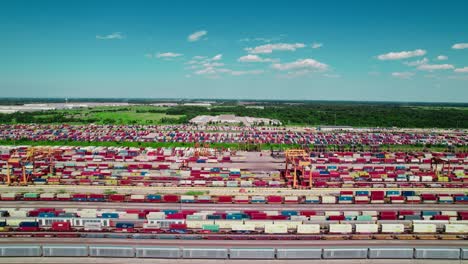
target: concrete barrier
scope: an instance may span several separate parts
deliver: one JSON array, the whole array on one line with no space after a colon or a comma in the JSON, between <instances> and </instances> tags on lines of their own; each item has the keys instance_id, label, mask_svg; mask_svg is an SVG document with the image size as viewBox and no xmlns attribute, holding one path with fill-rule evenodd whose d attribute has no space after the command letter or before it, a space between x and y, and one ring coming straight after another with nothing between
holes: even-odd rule
<instances>
[{"instance_id":1,"label":"concrete barrier","mask_svg":"<svg viewBox=\"0 0 468 264\"><path fill-rule=\"evenodd\" d=\"M137 247L136 250L136 257L139 258L179 258L181 257L181 253L179 248L171 247Z\"/></svg>"},{"instance_id":2,"label":"concrete barrier","mask_svg":"<svg viewBox=\"0 0 468 264\"><path fill-rule=\"evenodd\" d=\"M77 246L69 245L44 245L42 248L42 253L44 257L84 257L88 256L88 248L87 246L83 246L75 245Z\"/></svg>"},{"instance_id":3,"label":"concrete barrier","mask_svg":"<svg viewBox=\"0 0 468 264\"><path fill-rule=\"evenodd\" d=\"M323 258L328 259L362 259L367 258L367 253L368 249L366 248L325 248L323 251Z\"/></svg>"},{"instance_id":4,"label":"concrete barrier","mask_svg":"<svg viewBox=\"0 0 468 264\"><path fill-rule=\"evenodd\" d=\"M369 248L369 258L374 259L412 259L414 255L414 249L412 248Z\"/></svg>"},{"instance_id":5,"label":"concrete barrier","mask_svg":"<svg viewBox=\"0 0 468 264\"><path fill-rule=\"evenodd\" d=\"M275 249L273 248L231 248L229 251L230 255L229 255L231 259L274 259L275 257Z\"/></svg>"},{"instance_id":6,"label":"concrete barrier","mask_svg":"<svg viewBox=\"0 0 468 264\"><path fill-rule=\"evenodd\" d=\"M468 259L468 248L462 248L461 251L461 258L465 260Z\"/></svg>"},{"instance_id":7,"label":"concrete barrier","mask_svg":"<svg viewBox=\"0 0 468 264\"><path fill-rule=\"evenodd\" d=\"M10 246L6 245L0 247L1 255L3 257L38 257L42 255L42 253L41 246L37 245L12 245Z\"/></svg>"},{"instance_id":8,"label":"concrete barrier","mask_svg":"<svg viewBox=\"0 0 468 264\"><path fill-rule=\"evenodd\" d=\"M415 258L420 259L459 259L460 257L460 248L415 248Z\"/></svg>"},{"instance_id":9,"label":"concrete barrier","mask_svg":"<svg viewBox=\"0 0 468 264\"><path fill-rule=\"evenodd\" d=\"M89 249L89 255L95 257L135 257L135 251L133 247L129 247L109 246L90 246Z\"/></svg>"},{"instance_id":10,"label":"concrete barrier","mask_svg":"<svg viewBox=\"0 0 468 264\"><path fill-rule=\"evenodd\" d=\"M280 259L321 259L322 257L322 249L318 248L278 248L277 251L277 258Z\"/></svg>"},{"instance_id":11,"label":"concrete barrier","mask_svg":"<svg viewBox=\"0 0 468 264\"><path fill-rule=\"evenodd\" d=\"M227 259L228 257L228 249L226 248L183 248L182 252L183 258L207 259Z\"/></svg>"}]
</instances>

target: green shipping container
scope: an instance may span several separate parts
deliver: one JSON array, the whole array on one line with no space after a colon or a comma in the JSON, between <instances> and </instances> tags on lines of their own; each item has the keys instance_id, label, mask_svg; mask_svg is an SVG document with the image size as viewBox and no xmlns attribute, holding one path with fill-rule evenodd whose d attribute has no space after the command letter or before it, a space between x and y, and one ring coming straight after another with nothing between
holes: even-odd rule
<instances>
[{"instance_id":1,"label":"green shipping container","mask_svg":"<svg viewBox=\"0 0 468 264\"><path fill-rule=\"evenodd\" d=\"M359 217L358 215L356 220L359 221L372 221L372 216L368 215L360 215Z\"/></svg>"},{"instance_id":2,"label":"green shipping container","mask_svg":"<svg viewBox=\"0 0 468 264\"><path fill-rule=\"evenodd\" d=\"M22 196L25 198L38 198L38 194L36 193L26 193Z\"/></svg>"},{"instance_id":3,"label":"green shipping container","mask_svg":"<svg viewBox=\"0 0 468 264\"><path fill-rule=\"evenodd\" d=\"M215 224L205 224L207 225L203 225L202 228L204 230L208 230L212 232L219 232L219 225Z\"/></svg>"}]
</instances>

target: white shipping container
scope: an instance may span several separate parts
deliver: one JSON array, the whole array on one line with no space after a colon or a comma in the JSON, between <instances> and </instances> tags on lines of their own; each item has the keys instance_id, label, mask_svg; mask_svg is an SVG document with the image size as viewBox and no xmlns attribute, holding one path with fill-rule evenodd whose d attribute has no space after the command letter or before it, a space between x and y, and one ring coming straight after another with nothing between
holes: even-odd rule
<instances>
[{"instance_id":1,"label":"white shipping container","mask_svg":"<svg viewBox=\"0 0 468 264\"><path fill-rule=\"evenodd\" d=\"M322 203L325 204L332 204L336 203L336 197L334 196L324 196L320 197L322 198Z\"/></svg>"},{"instance_id":2,"label":"white shipping container","mask_svg":"<svg viewBox=\"0 0 468 264\"><path fill-rule=\"evenodd\" d=\"M325 216L340 216L341 214L341 212L339 211L325 211Z\"/></svg>"},{"instance_id":3,"label":"white shipping container","mask_svg":"<svg viewBox=\"0 0 468 264\"><path fill-rule=\"evenodd\" d=\"M318 224L302 224L297 226L297 233L300 234L320 234L320 225Z\"/></svg>"},{"instance_id":4,"label":"white shipping container","mask_svg":"<svg viewBox=\"0 0 468 264\"><path fill-rule=\"evenodd\" d=\"M274 224L276 225L277 224L282 224L286 225L288 229L297 229L297 226L303 223L301 222L303 221L299 221L283 220L274 220Z\"/></svg>"},{"instance_id":5,"label":"white shipping container","mask_svg":"<svg viewBox=\"0 0 468 264\"><path fill-rule=\"evenodd\" d=\"M268 234L286 234L287 232L287 225L283 224L266 224L265 227L265 233Z\"/></svg>"},{"instance_id":6,"label":"white shipping container","mask_svg":"<svg viewBox=\"0 0 468 264\"><path fill-rule=\"evenodd\" d=\"M203 225L210 225L214 224L214 221L212 220L186 220L187 227L190 228L202 228Z\"/></svg>"},{"instance_id":7,"label":"white shipping container","mask_svg":"<svg viewBox=\"0 0 468 264\"><path fill-rule=\"evenodd\" d=\"M453 233L464 234L468 234L468 224L445 224L445 233Z\"/></svg>"},{"instance_id":8,"label":"white shipping container","mask_svg":"<svg viewBox=\"0 0 468 264\"><path fill-rule=\"evenodd\" d=\"M146 218L149 219L164 219L166 218L166 214L163 212L151 212L147 214Z\"/></svg>"},{"instance_id":9,"label":"white shipping container","mask_svg":"<svg viewBox=\"0 0 468 264\"><path fill-rule=\"evenodd\" d=\"M441 211L441 215L445 215L453 217L457 217L458 215L457 211Z\"/></svg>"},{"instance_id":10,"label":"white shipping container","mask_svg":"<svg viewBox=\"0 0 468 264\"><path fill-rule=\"evenodd\" d=\"M413 232L416 233L436 233L436 225L434 224L414 224L413 227Z\"/></svg>"},{"instance_id":11,"label":"white shipping container","mask_svg":"<svg viewBox=\"0 0 468 264\"><path fill-rule=\"evenodd\" d=\"M266 225L272 225L273 223L273 221L271 220L245 220L245 224L251 224L255 225L256 228L265 228Z\"/></svg>"},{"instance_id":12,"label":"white shipping container","mask_svg":"<svg viewBox=\"0 0 468 264\"><path fill-rule=\"evenodd\" d=\"M235 224L237 225L232 225L232 231L255 231L255 225L251 224Z\"/></svg>"},{"instance_id":13,"label":"white shipping container","mask_svg":"<svg viewBox=\"0 0 468 264\"><path fill-rule=\"evenodd\" d=\"M275 216L279 215L279 212L277 211L264 211L264 213L268 216Z\"/></svg>"},{"instance_id":14,"label":"white shipping container","mask_svg":"<svg viewBox=\"0 0 468 264\"><path fill-rule=\"evenodd\" d=\"M356 229L356 233L378 233L378 225L376 224L357 224L355 225Z\"/></svg>"},{"instance_id":15,"label":"white shipping container","mask_svg":"<svg viewBox=\"0 0 468 264\"><path fill-rule=\"evenodd\" d=\"M404 225L402 224L383 224L381 225L382 229L382 233L403 233L404 231Z\"/></svg>"},{"instance_id":16,"label":"white shipping container","mask_svg":"<svg viewBox=\"0 0 468 264\"><path fill-rule=\"evenodd\" d=\"M329 232L332 233L344 234L348 233L352 233L352 225L350 224L330 224L329 227Z\"/></svg>"},{"instance_id":17,"label":"white shipping container","mask_svg":"<svg viewBox=\"0 0 468 264\"><path fill-rule=\"evenodd\" d=\"M231 229L233 225L243 225L244 222L241 220L215 220L215 224L219 225L219 228L226 228Z\"/></svg>"},{"instance_id":18,"label":"white shipping container","mask_svg":"<svg viewBox=\"0 0 468 264\"><path fill-rule=\"evenodd\" d=\"M312 215L314 216L310 216L309 219L312 221L326 221L327 217L328 216L322 216Z\"/></svg>"},{"instance_id":19,"label":"white shipping container","mask_svg":"<svg viewBox=\"0 0 468 264\"><path fill-rule=\"evenodd\" d=\"M285 196L284 198L285 202L296 202L298 201L298 197L296 196Z\"/></svg>"}]
</instances>

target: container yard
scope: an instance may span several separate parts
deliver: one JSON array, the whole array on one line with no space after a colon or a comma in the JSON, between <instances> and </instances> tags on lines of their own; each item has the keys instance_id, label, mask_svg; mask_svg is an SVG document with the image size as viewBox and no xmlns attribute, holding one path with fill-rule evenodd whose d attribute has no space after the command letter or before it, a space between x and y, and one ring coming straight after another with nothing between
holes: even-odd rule
<instances>
[{"instance_id":1,"label":"container yard","mask_svg":"<svg viewBox=\"0 0 468 264\"><path fill-rule=\"evenodd\" d=\"M139 258L153 254L144 252L149 248L172 241L180 241L182 247L153 255L165 258L220 258L224 259L253 258L249 252L240 252L235 246L237 241L250 241L249 247L271 243L271 252L256 257L263 259L324 259L352 255L362 259L388 256L386 241L409 251L401 258L417 258L450 254L456 259L463 259L468 235L468 198L467 189L468 154L463 152L437 152L425 151L395 152L376 149L368 151L343 151L308 148L277 151L247 151L214 148L200 144L194 147L153 148L149 147L49 146L0 146L1 182L0 191L0 236L9 243L26 239L38 239L35 256L60 256L59 249L50 252L54 239L66 239L80 247L64 249L63 254L97 257L124 255ZM364 246L353 253L329 251L344 241L354 241ZM442 240L454 247L420 253L417 244L426 242L429 247ZM329 246L315 245L311 250L283 247L280 241L293 241L300 247L319 241L334 243ZM122 239L129 241L153 241L144 248L130 247L123 252L117 250ZM207 245L201 250L192 249L199 242L218 241L225 249L215 249ZM115 253L100 251L97 241L107 241L116 248ZM464 135L456 140L466 140Z\"/></svg>"}]
</instances>

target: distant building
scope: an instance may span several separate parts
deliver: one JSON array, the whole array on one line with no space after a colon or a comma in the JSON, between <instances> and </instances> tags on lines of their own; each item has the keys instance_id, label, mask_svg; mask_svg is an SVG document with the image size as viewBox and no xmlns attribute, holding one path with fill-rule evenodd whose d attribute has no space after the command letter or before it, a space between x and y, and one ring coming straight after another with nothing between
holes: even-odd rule
<instances>
[{"instance_id":1,"label":"distant building","mask_svg":"<svg viewBox=\"0 0 468 264\"><path fill-rule=\"evenodd\" d=\"M247 126L254 125L264 124L265 125L281 125L281 122L278 120L265 118L245 117L240 117L233 115L222 115L214 116L202 115L194 118L190 120L190 123L195 124L201 125L205 125L209 123L236 124L241 123Z\"/></svg>"},{"instance_id":2,"label":"distant building","mask_svg":"<svg viewBox=\"0 0 468 264\"><path fill-rule=\"evenodd\" d=\"M354 129L353 127L349 126L319 126L318 129L320 131L334 131L338 130L353 131Z\"/></svg>"},{"instance_id":3,"label":"distant building","mask_svg":"<svg viewBox=\"0 0 468 264\"><path fill-rule=\"evenodd\" d=\"M184 103L184 106L196 106L209 107L213 104L209 103Z\"/></svg>"}]
</instances>

